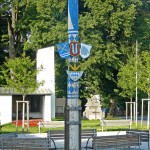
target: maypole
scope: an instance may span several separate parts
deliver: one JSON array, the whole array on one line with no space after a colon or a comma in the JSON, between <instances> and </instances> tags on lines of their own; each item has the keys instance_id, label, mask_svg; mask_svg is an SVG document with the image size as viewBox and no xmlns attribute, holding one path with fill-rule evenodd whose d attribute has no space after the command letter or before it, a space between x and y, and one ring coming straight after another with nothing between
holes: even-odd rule
<instances>
[{"instance_id":1,"label":"maypole","mask_svg":"<svg viewBox=\"0 0 150 150\"><path fill-rule=\"evenodd\" d=\"M84 59L89 57L92 46L83 43L79 44L78 29L78 0L68 0L68 42L64 42L56 45L58 51L60 56L65 59L67 59L68 65L68 70L66 71L68 76L67 83L67 99L65 111L65 150L81 150L81 107L78 106L79 94L79 80L83 73L84 72L80 70L79 57L80 56Z\"/></svg>"}]
</instances>

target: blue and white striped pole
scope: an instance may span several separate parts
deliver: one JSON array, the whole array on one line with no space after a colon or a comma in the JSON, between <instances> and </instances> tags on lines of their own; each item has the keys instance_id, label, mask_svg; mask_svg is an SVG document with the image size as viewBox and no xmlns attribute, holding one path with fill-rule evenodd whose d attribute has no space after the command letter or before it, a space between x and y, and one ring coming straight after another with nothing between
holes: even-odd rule
<instances>
[{"instance_id":1,"label":"blue and white striped pole","mask_svg":"<svg viewBox=\"0 0 150 150\"><path fill-rule=\"evenodd\" d=\"M78 29L78 0L68 0L68 42L64 42L56 45L58 51L60 56L68 61L68 68L67 73L68 77L67 82L67 100L65 121L65 150L81 150L81 140L80 135L81 137L81 130L80 132L81 126L80 110L81 111L80 107L78 107L79 93L79 80L83 73L83 71L80 71L80 66L78 60L79 56L85 59L85 58L89 57L92 46L83 43L79 44Z\"/></svg>"},{"instance_id":2,"label":"blue and white striped pole","mask_svg":"<svg viewBox=\"0 0 150 150\"><path fill-rule=\"evenodd\" d=\"M68 74L67 93L67 106L71 107L69 108L78 108L78 104L79 94L79 84L78 80L75 81L71 79L70 75L75 73L78 69L74 67L77 63L78 65L78 57L80 53L79 45L78 40L79 42L78 35L78 0L68 0L68 42L70 46L70 56L68 59L69 64L71 64L72 68L68 67ZM66 140L70 142L67 144L66 142L65 147L66 145L65 149L68 149L68 146L70 150L80 150L81 145L80 130L80 123L81 123L79 119L79 113L78 109L76 111L74 110L68 110L68 119L69 123L66 127L67 132L64 133L68 134L70 135L65 137L69 138ZM78 74L79 73L80 75L80 72L76 73ZM69 71L72 70L71 72Z\"/></svg>"}]
</instances>

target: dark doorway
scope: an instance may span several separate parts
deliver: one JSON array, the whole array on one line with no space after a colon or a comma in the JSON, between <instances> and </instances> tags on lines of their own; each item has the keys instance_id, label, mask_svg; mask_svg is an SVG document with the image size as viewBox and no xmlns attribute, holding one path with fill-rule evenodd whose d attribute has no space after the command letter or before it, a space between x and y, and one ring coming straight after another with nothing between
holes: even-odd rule
<instances>
[{"instance_id":1,"label":"dark doorway","mask_svg":"<svg viewBox=\"0 0 150 150\"><path fill-rule=\"evenodd\" d=\"M38 116L36 115L40 114L39 117L39 119L42 113L42 104L44 96L42 95L28 95L25 100L28 101L29 101L29 112L31 116L31 118L34 118L34 116ZM15 120L16 118L16 101L21 101L23 100L21 95L13 95L12 98L12 120ZM18 106L18 113L20 113L21 115L22 111L22 104L21 102ZM27 112L26 108L25 107L25 112Z\"/></svg>"}]
</instances>

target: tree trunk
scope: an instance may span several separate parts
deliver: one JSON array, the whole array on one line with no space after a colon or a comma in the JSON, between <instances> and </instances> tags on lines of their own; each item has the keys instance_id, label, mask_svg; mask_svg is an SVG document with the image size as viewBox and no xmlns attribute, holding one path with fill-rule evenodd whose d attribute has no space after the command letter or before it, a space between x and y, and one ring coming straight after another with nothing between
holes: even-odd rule
<instances>
[{"instance_id":1,"label":"tree trunk","mask_svg":"<svg viewBox=\"0 0 150 150\"><path fill-rule=\"evenodd\" d=\"M9 15L8 20L8 30L9 44L9 57L10 59L14 59L15 57L15 50L14 43L15 43L14 39L14 35L13 31L14 33L13 29L14 30L11 25L11 18Z\"/></svg>"},{"instance_id":2,"label":"tree trunk","mask_svg":"<svg viewBox=\"0 0 150 150\"><path fill-rule=\"evenodd\" d=\"M14 59L16 55L15 46L15 38L17 38L15 34L15 31L16 23L18 19L18 7L17 2L15 5L15 1L13 5L12 3L12 10L11 8L12 13L12 17L9 13L8 18L8 30L9 44L9 57L10 59Z\"/></svg>"}]
</instances>

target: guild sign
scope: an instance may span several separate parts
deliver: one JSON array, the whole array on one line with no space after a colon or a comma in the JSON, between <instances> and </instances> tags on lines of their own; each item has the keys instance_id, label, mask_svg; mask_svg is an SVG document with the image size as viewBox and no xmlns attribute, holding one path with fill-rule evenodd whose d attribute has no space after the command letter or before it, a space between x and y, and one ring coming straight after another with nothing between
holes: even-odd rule
<instances>
[{"instance_id":1,"label":"guild sign","mask_svg":"<svg viewBox=\"0 0 150 150\"><path fill-rule=\"evenodd\" d=\"M75 57L78 56L79 56L80 52L80 47L79 42L71 42L70 45L70 55Z\"/></svg>"}]
</instances>

